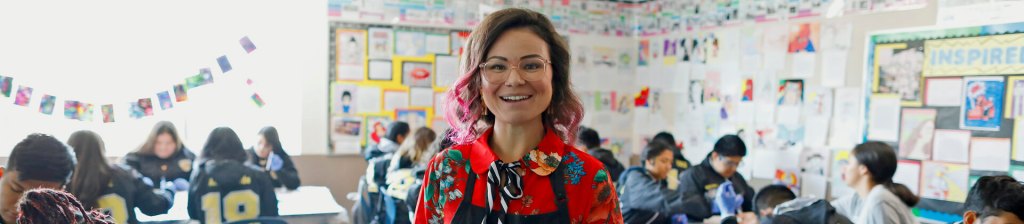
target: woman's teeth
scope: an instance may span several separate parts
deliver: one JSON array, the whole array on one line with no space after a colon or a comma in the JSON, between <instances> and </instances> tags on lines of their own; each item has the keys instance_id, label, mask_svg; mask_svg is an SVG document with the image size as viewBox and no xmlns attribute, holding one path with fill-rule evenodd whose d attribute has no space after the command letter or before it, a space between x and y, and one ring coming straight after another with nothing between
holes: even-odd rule
<instances>
[{"instance_id":1,"label":"woman's teeth","mask_svg":"<svg viewBox=\"0 0 1024 224\"><path fill-rule=\"evenodd\" d=\"M501 99L505 101L519 101L527 99L528 99L532 96L502 96Z\"/></svg>"}]
</instances>

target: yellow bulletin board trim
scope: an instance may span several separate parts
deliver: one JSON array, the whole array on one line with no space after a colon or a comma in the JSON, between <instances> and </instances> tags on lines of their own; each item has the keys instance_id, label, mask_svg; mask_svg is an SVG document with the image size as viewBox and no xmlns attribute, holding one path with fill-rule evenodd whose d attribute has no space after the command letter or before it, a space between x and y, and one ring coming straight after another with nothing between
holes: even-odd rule
<instances>
[{"instance_id":1,"label":"yellow bulletin board trim","mask_svg":"<svg viewBox=\"0 0 1024 224\"><path fill-rule=\"evenodd\" d=\"M879 49L890 49L894 50L899 49L903 49L907 48L907 43L894 43L892 44L879 44L875 46L874 55L875 60L873 60L873 78L874 80L872 88L872 93L878 93L880 85L880 66L878 58L881 55ZM923 99L925 88L919 88L919 95L918 100L914 101L905 101L901 100L901 106L912 107L918 107L923 106ZM918 87L924 87L925 82L924 78L925 76L921 74L918 81L919 83Z\"/></svg>"},{"instance_id":2,"label":"yellow bulletin board trim","mask_svg":"<svg viewBox=\"0 0 1024 224\"><path fill-rule=\"evenodd\" d=\"M1024 76L1008 76L1006 84L1006 91L1004 107L1004 117L1010 119L1014 118L1013 113L1014 112L1012 108L1014 107L1013 102L1013 97L1015 89L1014 82L1024 80Z\"/></svg>"}]
</instances>

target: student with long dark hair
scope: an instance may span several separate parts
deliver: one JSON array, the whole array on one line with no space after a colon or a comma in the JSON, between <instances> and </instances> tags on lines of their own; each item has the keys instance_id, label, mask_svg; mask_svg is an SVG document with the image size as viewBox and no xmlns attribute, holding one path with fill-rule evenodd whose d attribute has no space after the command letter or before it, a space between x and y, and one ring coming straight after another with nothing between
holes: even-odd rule
<instances>
[{"instance_id":1,"label":"student with long dark hair","mask_svg":"<svg viewBox=\"0 0 1024 224\"><path fill-rule=\"evenodd\" d=\"M671 178L669 174L672 169L673 153L671 152L674 148L658 141L653 141L645 147L642 155L643 167L632 167L623 173L623 178L619 181L620 187L620 200L622 204L623 216L626 223L666 223L673 215L682 213L682 201L678 192L668 188L666 179Z\"/></svg>"},{"instance_id":2,"label":"student with long dark hair","mask_svg":"<svg viewBox=\"0 0 1024 224\"><path fill-rule=\"evenodd\" d=\"M259 142L255 147L247 150L248 158L248 163L255 165L261 168L270 176L275 188L283 186L291 190L297 189L301 183L297 170L290 156L284 151L276 128L269 126L259 130Z\"/></svg>"},{"instance_id":3,"label":"student with long dark hair","mask_svg":"<svg viewBox=\"0 0 1024 224\"><path fill-rule=\"evenodd\" d=\"M88 209L79 201L72 194L57 190L46 188L38 188L26 192L18 203L19 211L17 219L17 224L42 224L63 223L86 224L105 224L124 223L122 222L116 222L110 217L98 211Z\"/></svg>"},{"instance_id":4,"label":"student with long dark hair","mask_svg":"<svg viewBox=\"0 0 1024 224\"><path fill-rule=\"evenodd\" d=\"M180 136L173 123L166 121L161 121L156 124L148 136L146 140L137 150L126 155L123 160L123 163L139 172L146 178L146 182L156 185L165 181L173 183L176 191L182 191L187 190L189 184L188 180L191 175L193 163L195 156L189 149L185 147Z\"/></svg>"},{"instance_id":5,"label":"student with long dark hair","mask_svg":"<svg viewBox=\"0 0 1024 224\"><path fill-rule=\"evenodd\" d=\"M984 176L979 179L971 189L964 205L964 211L962 224L1024 223L1024 184L1013 178L1008 176Z\"/></svg>"},{"instance_id":6,"label":"student with long dark hair","mask_svg":"<svg viewBox=\"0 0 1024 224\"><path fill-rule=\"evenodd\" d=\"M871 141L863 143L856 146L851 153L851 159L849 164L843 168L843 178L847 185L855 190L854 194L842 197L832 202L838 213L850 218L854 223L863 224L898 224L917 223L914 215L909 208L915 205L919 199L905 185L894 183L892 178L897 170L897 156L892 147L884 143Z\"/></svg>"},{"instance_id":7,"label":"student with long dark hair","mask_svg":"<svg viewBox=\"0 0 1024 224\"><path fill-rule=\"evenodd\" d=\"M260 169L245 164L247 157L245 150L237 135L232 129L225 127L218 127L211 132L204 146L201 156L201 163L191 181L193 185L189 188L188 203L188 213L190 217L203 223L216 223L229 222L253 219L260 217L271 217L278 216L277 199L270 177Z\"/></svg>"},{"instance_id":8,"label":"student with long dark hair","mask_svg":"<svg viewBox=\"0 0 1024 224\"><path fill-rule=\"evenodd\" d=\"M158 189L154 191L153 186L145 184L141 175L127 167L121 166L110 166L104 156L105 146L99 135L91 131L79 131L72 134L67 143L73 148L77 157L78 163L68 189L69 192L77 196L84 206L89 209L99 209L107 211L117 223L138 223L135 211L136 206L145 214L152 216L166 213L173 204L173 192L169 190Z\"/></svg>"},{"instance_id":9,"label":"student with long dark hair","mask_svg":"<svg viewBox=\"0 0 1024 224\"><path fill-rule=\"evenodd\" d=\"M63 190L70 179L76 164L76 159L72 149L52 136L43 134L32 134L14 146L8 159L6 170L3 170L0 180L0 216L0 223L15 223L18 213L18 202L22 197L24 193L32 189L43 188L58 190Z\"/></svg>"}]
</instances>

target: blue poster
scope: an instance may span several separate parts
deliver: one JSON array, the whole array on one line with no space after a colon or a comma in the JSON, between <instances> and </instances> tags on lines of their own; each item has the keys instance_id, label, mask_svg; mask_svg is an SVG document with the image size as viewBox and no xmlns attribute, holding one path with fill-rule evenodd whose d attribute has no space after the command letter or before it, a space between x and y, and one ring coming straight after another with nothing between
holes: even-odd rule
<instances>
[{"instance_id":1,"label":"blue poster","mask_svg":"<svg viewBox=\"0 0 1024 224\"><path fill-rule=\"evenodd\" d=\"M1005 82L1003 77L969 77L964 79L964 103L961 107L961 114L960 125L961 129L991 131L998 131L1002 120L1002 110L1003 110Z\"/></svg>"}]
</instances>

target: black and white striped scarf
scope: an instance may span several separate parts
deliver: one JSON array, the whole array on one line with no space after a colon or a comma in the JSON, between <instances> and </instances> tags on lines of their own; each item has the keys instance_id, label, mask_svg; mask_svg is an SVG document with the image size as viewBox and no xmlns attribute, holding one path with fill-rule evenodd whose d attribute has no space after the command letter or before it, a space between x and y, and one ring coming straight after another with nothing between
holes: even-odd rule
<instances>
[{"instance_id":1,"label":"black and white striped scarf","mask_svg":"<svg viewBox=\"0 0 1024 224\"><path fill-rule=\"evenodd\" d=\"M499 186L504 186L500 191L501 198L500 202L503 211L507 214L508 202L513 199L519 199L523 197L522 178L517 171L521 164L519 161L512 163L505 163L498 159L491 164L487 173L487 196L488 212L494 207L493 203L494 199L492 190ZM501 174L504 174L505 179L501 180ZM486 222L486 217L483 221ZM498 223L501 223L500 219Z\"/></svg>"}]
</instances>

